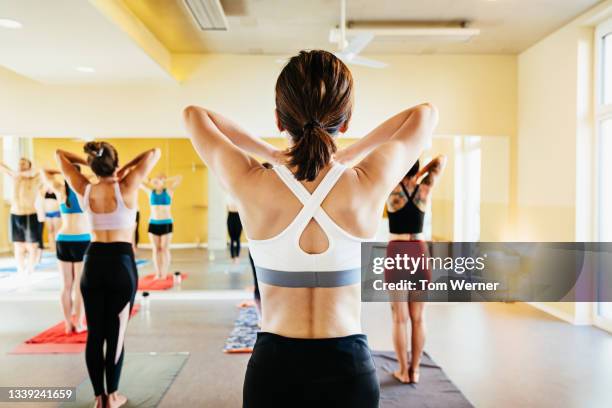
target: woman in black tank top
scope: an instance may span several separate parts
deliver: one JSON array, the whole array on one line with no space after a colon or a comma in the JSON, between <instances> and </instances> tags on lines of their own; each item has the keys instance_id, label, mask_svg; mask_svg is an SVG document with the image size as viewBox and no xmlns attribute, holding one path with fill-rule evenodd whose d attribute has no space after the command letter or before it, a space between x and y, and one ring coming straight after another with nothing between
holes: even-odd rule
<instances>
[{"instance_id":1,"label":"woman in black tank top","mask_svg":"<svg viewBox=\"0 0 612 408\"><path fill-rule=\"evenodd\" d=\"M425 214L425 210L435 183L438 177L443 171L446 161L445 156L438 156L420 170L418 160L389 196L387 203L387 211L389 222L390 239L387 248L387 257L391 257L407 255L413 257L427 256L429 252L423 234L423 226ZM400 298L394 297L391 301L393 324L392 338L399 363L399 369L393 373L394 377L402 383L417 383L419 379L419 367L421 356L425 341L425 329L423 321L424 302L418 300L411 294L406 298ZM412 274L403 270L385 270L385 282L398 282L402 280L414 281L431 280L431 271L425 267ZM411 360L408 364L407 351L407 327L408 317L411 321Z\"/></svg>"}]
</instances>

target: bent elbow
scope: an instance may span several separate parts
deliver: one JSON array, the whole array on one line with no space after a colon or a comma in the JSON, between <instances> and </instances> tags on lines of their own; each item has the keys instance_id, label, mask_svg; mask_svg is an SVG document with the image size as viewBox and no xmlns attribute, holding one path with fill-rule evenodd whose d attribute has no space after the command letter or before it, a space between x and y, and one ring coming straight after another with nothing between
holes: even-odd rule
<instances>
[{"instance_id":1,"label":"bent elbow","mask_svg":"<svg viewBox=\"0 0 612 408\"><path fill-rule=\"evenodd\" d=\"M202 108L195 105L189 105L183 109L183 117L184 121L188 124L192 122L203 110Z\"/></svg>"},{"instance_id":2,"label":"bent elbow","mask_svg":"<svg viewBox=\"0 0 612 408\"><path fill-rule=\"evenodd\" d=\"M418 106L417 111L418 116L420 121L432 132L437 125L438 121L438 109L433 104L429 103L425 103Z\"/></svg>"}]
</instances>

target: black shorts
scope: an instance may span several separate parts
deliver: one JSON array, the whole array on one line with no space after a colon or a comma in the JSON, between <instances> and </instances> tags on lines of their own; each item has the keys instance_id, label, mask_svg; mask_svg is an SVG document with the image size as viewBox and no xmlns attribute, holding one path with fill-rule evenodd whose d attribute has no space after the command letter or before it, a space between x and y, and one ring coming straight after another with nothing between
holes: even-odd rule
<instances>
[{"instance_id":1,"label":"black shorts","mask_svg":"<svg viewBox=\"0 0 612 408\"><path fill-rule=\"evenodd\" d=\"M173 225L172 223L164 224L155 224L149 223L148 232L152 234L160 236L172 233L173 231Z\"/></svg>"},{"instance_id":2,"label":"black shorts","mask_svg":"<svg viewBox=\"0 0 612 408\"><path fill-rule=\"evenodd\" d=\"M337 338L319 339L304 339L290 338L266 332L259 332L246 372L243 393L243 408L260 407L333 407L378 408L380 390L375 368L365 335L360 334Z\"/></svg>"},{"instance_id":3,"label":"black shorts","mask_svg":"<svg viewBox=\"0 0 612 408\"><path fill-rule=\"evenodd\" d=\"M40 242L41 238L40 222L39 222L36 214L20 215L11 214L10 218L11 222L11 242L21 242L36 243Z\"/></svg>"},{"instance_id":4,"label":"black shorts","mask_svg":"<svg viewBox=\"0 0 612 408\"><path fill-rule=\"evenodd\" d=\"M56 255L58 260L65 262L82 262L87 249L91 241L56 241Z\"/></svg>"}]
</instances>

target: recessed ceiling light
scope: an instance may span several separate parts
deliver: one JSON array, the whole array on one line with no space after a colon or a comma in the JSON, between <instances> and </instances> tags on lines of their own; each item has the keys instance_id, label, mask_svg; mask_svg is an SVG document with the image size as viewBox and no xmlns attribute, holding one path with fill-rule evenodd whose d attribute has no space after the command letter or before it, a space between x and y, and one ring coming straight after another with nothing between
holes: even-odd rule
<instances>
[{"instance_id":1,"label":"recessed ceiling light","mask_svg":"<svg viewBox=\"0 0 612 408\"><path fill-rule=\"evenodd\" d=\"M22 27L21 23L15 20L7 19L0 19L0 27L4 28L13 29L18 29Z\"/></svg>"},{"instance_id":2,"label":"recessed ceiling light","mask_svg":"<svg viewBox=\"0 0 612 408\"><path fill-rule=\"evenodd\" d=\"M83 66L79 66L75 68L77 71L85 73L94 73L95 71L95 69L91 67Z\"/></svg>"}]
</instances>

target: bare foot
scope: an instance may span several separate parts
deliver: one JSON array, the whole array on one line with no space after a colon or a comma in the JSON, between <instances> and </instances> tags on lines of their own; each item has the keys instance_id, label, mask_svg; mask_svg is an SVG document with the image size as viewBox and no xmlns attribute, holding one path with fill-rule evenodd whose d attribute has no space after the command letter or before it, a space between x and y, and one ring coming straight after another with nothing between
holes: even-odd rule
<instances>
[{"instance_id":1,"label":"bare foot","mask_svg":"<svg viewBox=\"0 0 612 408\"><path fill-rule=\"evenodd\" d=\"M75 329L74 324L73 326L72 322L65 322L65 334L68 335L72 333Z\"/></svg>"},{"instance_id":2,"label":"bare foot","mask_svg":"<svg viewBox=\"0 0 612 408\"><path fill-rule=\"evenodd\" d=\"M87 331L87 326L81 323L81 324L76 325L75 329L74 329L76 333L82 333L86 331Z\"/></svg>"},{"instance_id":3,"label":"bare foot","mask_svg":"<svg viewBox=\"0 0 612 408\"><path fill-rule=\"evenodd\" d=\"M106 408L106 396L104 395L100 395L95 398L95 400L93 408Z\"/></svg>"},{"instance_id":4,"label":"bare foot","mask_svg":"<svg viewBox=\"0 0 612 408\"><path fill-rule=\"evenodd\" d=\"M393 376L399 381L404 384L409 384L410 382L410 377L408 373L406 372L402 373L401 370L397 370L393 372Z\"/></svg>"},{"instance_id":5,"label":"bare foot","mask_svg":"<svg viewBox=\"0 0 612 408\"><path fill-rule=\"evenodd\" d=\"M420 374L419 370L418 369L410 368L409 371L410 383L416 384L419 382Z\"/></svg>"},{"instance_id":6,"label":"bare foot","mask_svg":"<svg viewBox=\"0 0 612 408\"><path fill-rule=\"evenodd\" d=\"M108 398L107 407L105 408L118 408L124 405L127 401L127 397L124 396L116 392L114 393L109 395Z\"/></svg>"}]
</instances>

